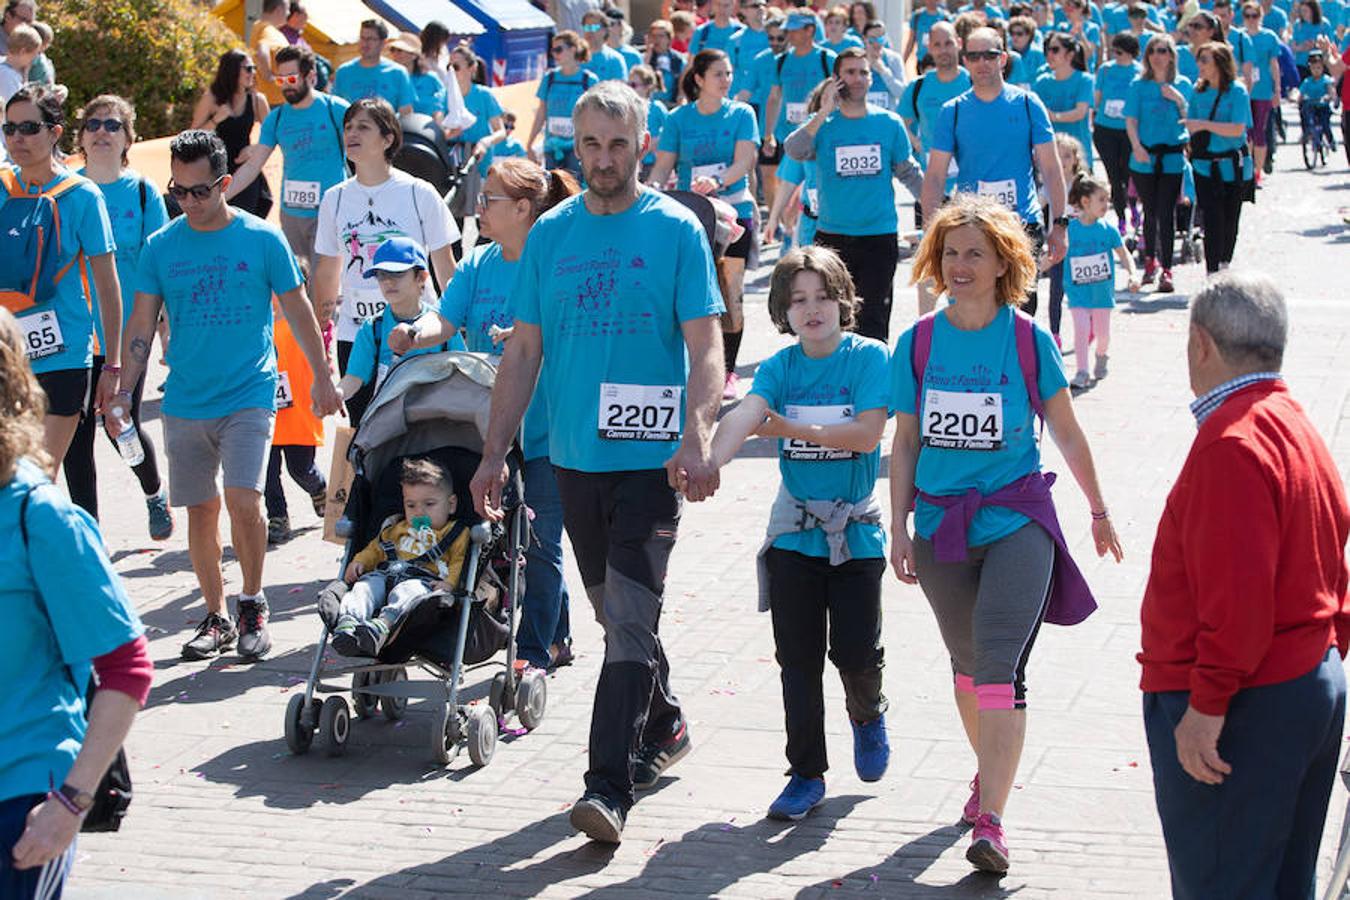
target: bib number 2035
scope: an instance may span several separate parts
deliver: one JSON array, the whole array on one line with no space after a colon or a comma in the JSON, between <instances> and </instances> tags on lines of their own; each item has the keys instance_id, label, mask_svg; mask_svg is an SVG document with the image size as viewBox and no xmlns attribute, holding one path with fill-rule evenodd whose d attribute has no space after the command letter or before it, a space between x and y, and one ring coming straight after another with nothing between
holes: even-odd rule
<instances>
[{"instance_id":1,"label":"bib number 2035","mask_svg":"<svg viewBox=\"0 0 1350 900\"><path fill-rule=\"evenodd\" d=\"M602 383L600 387L598 422L598 436L605 440L631 440L663 442L680 439L680 410L683 388L679 386Z\"/></svg>"},{"instance_id":2,"label":"bib number 2035","mask_svg":"<svg viewBox=\"0 0 1350 900\"><path fill-rule=\"evenodd\" d=\"M947 449L994 451L1003 447L1003 420L1002 395L994 393L958 392L927 390L921 425L921 441L924 446Z\"/></svg>"}]
</instances>

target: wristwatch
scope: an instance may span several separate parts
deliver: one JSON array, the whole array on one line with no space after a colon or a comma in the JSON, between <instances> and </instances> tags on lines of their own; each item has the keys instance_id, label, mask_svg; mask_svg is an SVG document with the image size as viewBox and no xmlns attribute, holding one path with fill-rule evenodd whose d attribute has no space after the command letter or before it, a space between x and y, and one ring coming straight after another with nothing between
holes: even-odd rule
<instances>
[{"instance_id":1,"label":"wristwatch","mask_svg":"<svg viewBox=\"0 0 1350 900\"><path fill-rule=\"evenodd\" d=\"M1052 225L1066 228L1070 221L1069 217L1065 215L1056 216L1052 221Z\"/></svg>"},{"instance_id":2,"label":"wristwatch","mask_svg":"<svg viewBox=\"0 0 1350 900\"><path fill-rule=\"evenodd\" d=\"M70 806L77 810L80 815L87 813L94 803L94 798L92 794L86 791L82 791L68 784L62 784L57 792L68 801Z\"/></svg>"}]
</instances>

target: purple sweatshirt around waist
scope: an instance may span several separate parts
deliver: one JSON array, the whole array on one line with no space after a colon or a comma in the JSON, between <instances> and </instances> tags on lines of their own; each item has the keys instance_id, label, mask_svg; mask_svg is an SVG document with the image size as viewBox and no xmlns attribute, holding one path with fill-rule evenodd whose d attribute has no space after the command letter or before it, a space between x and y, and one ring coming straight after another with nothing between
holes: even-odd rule
<instances>
[{"instance_id":1,"label":"purple sweatshirt around waist","mask_svg":"<svg viewBox=\"0 0 1350 900\"><path fill-rule=\"evenodd\" d=\"M1050 490L1057 477L1054 473L1034 472L985 496L973 487L961 495L939 496L917 490L918 498L945 510L933 537L935 556L939 562L964 562L968 557L968 535L970 526L978 510L985 506L1000 506L1026 516L1045 530L1053 539L1057 548L1045 621L1059 625L1074 625L1086 619L1098 607L1089 586L1070 554L1059 523Z\"/></svg>"}]
</instances>

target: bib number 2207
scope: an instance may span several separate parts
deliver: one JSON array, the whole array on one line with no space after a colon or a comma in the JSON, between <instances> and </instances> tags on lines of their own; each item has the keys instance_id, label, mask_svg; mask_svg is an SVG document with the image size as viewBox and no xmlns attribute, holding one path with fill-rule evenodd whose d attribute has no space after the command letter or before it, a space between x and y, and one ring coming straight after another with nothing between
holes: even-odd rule
<instances>
[{"instance_id":1,"label":"bib number 2207","mask_svg":"<svg viewBox=\"0 0 1350 900\"><path fill-rule=\"evenodd\" d=\"M680 421L680 408L683 388L679 386L642 385L604 383L600 387L598 426L599 438L606 440L630 440L664 442L679 439L681 434Z\"/></svg>"}]
</instances>

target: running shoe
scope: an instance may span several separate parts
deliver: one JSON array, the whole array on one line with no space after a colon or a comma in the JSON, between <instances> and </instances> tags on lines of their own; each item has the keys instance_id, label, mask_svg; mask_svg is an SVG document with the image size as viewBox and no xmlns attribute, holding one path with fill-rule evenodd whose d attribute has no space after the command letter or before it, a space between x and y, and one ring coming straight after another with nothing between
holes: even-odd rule
<instances>
[{"instance_id":1,"label":"running shoe","mask_svg":"<svg viewBox=\"0 0 1350 900\"><path fill-rule=\"evenodd\" d=\"M267 524L267 541L269 545L276 545L289 540L291 533L288 517L284 516L268 517Z\"/></svg>"},{"instance_id":2,"label":"running shoe","mask_svg":"<svg viewBox=\"0 0 1350 900\"><path fill-rule=\"evenodd\" d=\"M767 815L772 819L787 821L798 821L805 817L808 813L822 802L825 794L825 782L823 778L807 778L796 774L792 774L787 785L769 807Z\"/></svg>"},{"instance_id":3,"label":"running shoe","mask_svg":"<svg viewBox=\"0 0 1350 900\"><path fill-rule=\"evenodd\" d=\"M672 765L688 754L692 747L688 734L687 723L681 721L677 733L665 743L645 745L638 750L634 763L633 786L635 790L646 790L654 787L663 773Z\"/></svg>"},{"instance_id":4,"label":"running shoe","mask_svg":"<svg viewBox=\"0 0 1350 900\"><path fill-rule=\"evenodd\" d=\"M1093 378L1099 380L1105 378L1108 373L1108 356L1104 354L1100 354L1096 356Z\"/></svg>"},{"instance_id":5,"label":"running shoe","mask_svg":"<svg viewBox=\"0 0 1350 900\"><path fill-rule=\"evenodd\" d=\"M977 772L970 784L971 793L963 809L961 820L964 824L975 825L979 819L980 811L980 799L979 776Z\"/></svg>"},{"instance_id":6,"label":"running shoe","mask_svg":"<svg viewBox=\"0 0 1350 900\"><path fill-rule=\"evenodd\" d=\"M620 843L626 815L600 794L587 793L573 805L569 818L570 824L593 841L611 844Z\"/></svg>"},{"instance_id":7,"label":"running shoe","mask_svg":"<svg viewBox=\"0 0 1350 900\"><path fill-rule=\"evenodd\" d=\"M1172 273L1170 269L1163 269L1159 278L1157 288L1157 292L1162 293L1173 293L1174 287Z\"/></svg>"},{"instance_id":8,"label":"running shoe","mask_svg":"<svg viewBox=\"0 0 1350 900\"><path fill-rule=\"evenodd\" d=\"M1090 387L1092 383L1091 377L1087 371L1079 370L1070 382L1070 387L1075 390L1084 390Z\"/></svg>"},{"instance_id":9,"label":"running shoe","mask_svg":"<svg viewBox=\"0 0 1350 900\"><path fill-rule=\"evenodd\" d=\"M246 599L241 596L237 603L238 635L238 652L241 657L252 660L261 659L270 652L272 642L266 626L269 610L266 600L261 594L255 599Z\"/></svg>"},{"instance_id":10,"label":"running shoe","mask_svg":"<svg viewBox=\"0 0 1350 900\"><path fill-rule=\"evenodd\" d=\"M549 671L571 665L575 659L570 640L564 642L551 645L549 649L550 661L548 667Z\"/></svg>"},{"instance_id":11,"label":"running shoe","mask_svg":"<svg viewBox=\"0 0 1350 900\"><path fill-rule=\"evenodd\" d=\"M149 534L152 539L158 541L165 541L172 535L174 528L174 518L170 509L165 492L161 489L159 493L146 499L149 524Z\"/></svg>"},{"instance_id":12,"label":"running shoe","mask_svg":"<svg viewBox=\"0 0 1350 900\"><path fill-rule=\"evenodd\" d=\"M979 815L972 833L972 842L966 854L968 860L979 870L998 874L1007 873L1009 866L1009 854L1000 817L993 813L984 813Z\"/></svg>"},{"instance_id":13,"label":"running shoe","mask_svg":"<svg viewBox=\"0 0 1350 900\"><path fill-rule=\"evenodd\" d=\"M327 487L313 492L310 496L315 514L318 518L323 518L325 514L327 499Z\"/></svg>"},{"instance_id":14,"label":"running shoe","mask_svg":"<svg viewBox=\"0 0 1350 900\"><path fill-rule=\"evenodd\" d=\"M350 615L343 615L338 618L331 635L331 643L334 650L340 655L350 657L360 655L355 635L356 628L359 623L355 617Z\"/></svg>"},{"instance_id":15,"label":"running shoe","mask_svg":"<svg viewBox=\"0 0 1350 900\"><path fill-rule=\"evenodd\" d=\"M1159 267L1156 259L1150 257L1145 261L1144 272L1141 283L1145 285L1151 284L1155 281Z\"/></svg>"},{"instance_id":16,"label":"running shoe","mask_svg":"<svg viewBox=\"0 0 1350 900\"><path fill-rule=\"evenodd\" d=\"M739 396L739 379L736 373L734 372L727 372L725 377L724 388L722 395L722 400L736 400Z\"/></svg>"},{"instance_id":17,"label":"running shoe","mask_svg":"<svg viewBox=\"0 0 1350 900\"><path fill-rule=\"evenodd\" d=\"M854 736L854 757L855 769L860 779L865 782L875 782L882 778L888 766L890 751L885 725L885 718L883 714L869 723L851 722Z\"/></svg>"},{"instance_id":18,"label":"running shoe","mask_svg":"<svg viewBox=\"0 0 1350 900\"><path fill-rule=\"evenodd\" d=\"M234 625L223 616L210 612L199 626L195 636L184 645L181 652L181 657L186 660L201 660L214 658L221 653L234 647L238 638L238 633Z\"/></svg>"}]
</instances>

